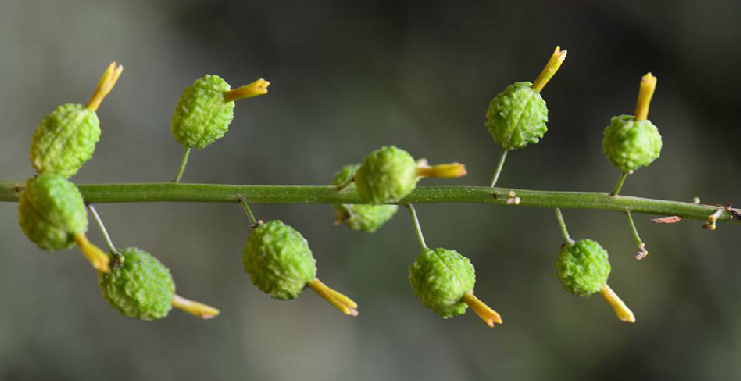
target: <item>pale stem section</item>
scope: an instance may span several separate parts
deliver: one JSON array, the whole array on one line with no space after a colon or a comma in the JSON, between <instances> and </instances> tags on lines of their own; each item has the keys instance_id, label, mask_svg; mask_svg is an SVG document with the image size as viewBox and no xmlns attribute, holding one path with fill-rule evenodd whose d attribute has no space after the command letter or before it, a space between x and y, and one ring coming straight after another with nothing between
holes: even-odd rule
<instances>
[{"instance_id":1,"label":"pale stem section","mask_svg":"<svg viewBox=\"0 0 741 381\"><path fill-rule=\"evenodd\" d=\"M106 228L102 221L102 220L95 207L89 203L88 208L93 216L108 246L109 252L114 253L118 253L116 248L112 241ZM123 258L121 256L121 261Z\"/></svg>"},{"instance_id":2,"label":"pale stem section","mask_svg":"<svg viewBox=\"0 0 741 381\"><path fill-rule=\"evenodd\" d=\"M574 245L574 241L570 236L569 234L561 211L560 208L555 208L556 217L561 231L565 242L567 244L570 246Z\"/></svg>"},{"instance_id":3,"label":"pale stem section","mask_svg":"<svg viewBox=\"0 0 741 381\"><path fill-rule=\"evenodd\" d=\"M649 72L641 78L640 88L635 115L635 121L641 121L646 120L648 116L650 103L657 84L657 78Z\"/></svg>"},{"instance_id":4,"label":"pale stem section","mask_svg":"<svg viewBox=\"0 0 741 381\"><path fill-rule=\"evenodd\" d=\"M627 176L633 173L632 171L627 171L629 172L622 172L616 185L612 192L609 194L612 196L617 196L621 190L627 178Z\"/></svg>"},{"instance_id":5,"label":"pale stem section","mask_svg":"<svg viewBox=\"0 0 741 381\"><path fill-rule=\"evenodd\" d=\"M224 95L225 101L229 102L251 97L262 95L267 93L269 91L267 89L270 84L270 82L265 81L262 77L256 81L238 88L227 91Z\"/></svg>"},{"instance_id":6,"label":"pale stem section","mask_svg":"<svg viewBox=\"0 0 741 381\"><path fill-rule=\"evenodd\" d=\"M634 220L630 211L628 210L626 213L627 219L632 232L634 238L638 247L639 251L636 257L636 259L640 260L646 257L650 253L646 249L646 245L642 241L637 230Z\"/></svg>"},{"instance_id":7,"label":"pale stem section","mask_svg":"<svg viewBox=\"0 0 741 381\"><path fill-rule=\"evenodd\" d=\"M502 149L496 168L491 180L490 187L494 188L499 178L503 168L504 163L505 163L508 151L507 149Z\"/></svg>"},{"instance_id":8,"label":"pale stem section","mask_svg":"<svg viewBox=\"0 0 741 381\"><path fill-rule=\"evenodd\" d=\"M548 62L544 68L538 76L532 86L531 86L533 90L539 93L549 81L558 70L566 57L567 51L565 50L561 51L559 46L557 46L551 57Z\"/></svg>"},{"instance_id":9,"label":"pale stem section","mask_svg":"<svg viewBox=\"0 0 741 381\"><path fill-rule=\"evenodd\" d=\"M173 181L175 183L179 182L183 175L188 162L189 155L191 151L191 147L185 147L185 150L180 163L179 169Z\"/></svg>"},{"instance_id":10,"label":"pale stem section","mask_svg":"<svg viewBox=\"0 0 741 381\"><path fill-rule=\"evenodd\" d=\"M416 235L421 248L422 249L429 249L426 244L419 220L417 216L416 210L412 204L406 204L407 207L410 213L410 215L413 221Z\"/></svg>"},{"instance_id":11,"label":"pale stem section","mask_svg":"<svg viewBox=\"0 0 741 381\"><path fill-rule=\"evenodd\" d=\"M500 315L481 301L471 293L467 293L463 295L463 300L488 326L493 328L495 324L502 324L502 320Z\"/></svg>"},{"instance_id":12,"label":"pale stem section","mask_svg":"<svg viewBox=\"0 0 741 381\"><path fill-rule=\"evenodd\" d=\"M88 102L87 108L95 112L99 107L104 98L108 95L116 83L123 70L123 65L118 65L114 60L107 68L101 78L92 96Z\"/></svg>"},{"instance_id":13,"label":"pale stem section","mask_svg":"<svg viewBox=\"0 0 741 381\"><path fill-rule=\"evenodd\" d=\"M90 242L84 233L75 233L74 238L77 245L83 254L95 269L102 272L109 272L109 256L95 245Z\"/></svg>"},{"instance_id":14,"label":"pale stem section","mask_svg":"<svg viewBox=\"0 0 741 381\"><path fill-rule=\"evenodd\" d=\"M308 284L311 289L328 302L345 314L355 317L359 314L357 310L358 305L348 297L332 289L327 286L317 278L316 278Z\"/></svg>"},{"instance_id":15,"label":"pale stem section","mask_svg":"<svg viewBox=\"0 0 741 381\"><path fill-rule=\"evenodd\" d=\"M203 319L210 319L218 315L219 315L220 311L213 307L197 302L189 300L178 295L175 295L172 303L174 307L183 310L183 311Z\"/></svg>"},{"instance_id":16,"label":"pale stem section","mask_svg":"<svg viewBox=\"0 0 741 381\"><path fill-rule=\"evenodd\" d=\"M615 312L618 318L622 321L633 323L635 322L635 318L633 313L614 291L606 284L600 291L603 298L608 302Z\"/></svg>"},{"instance_id":17,"label":"pale stem section","mask_svg":"<svg viewBox=\"0 0 741 381\"><path fill-rule=\"evenodd\" d=\"M433 166L429 166L424 159L417 163L417 168L416 170L417 176L423 177L440 178L458 178L464 176L467 172L464 164L457 163L441 164Z\"/></svg>"}]
</instances>

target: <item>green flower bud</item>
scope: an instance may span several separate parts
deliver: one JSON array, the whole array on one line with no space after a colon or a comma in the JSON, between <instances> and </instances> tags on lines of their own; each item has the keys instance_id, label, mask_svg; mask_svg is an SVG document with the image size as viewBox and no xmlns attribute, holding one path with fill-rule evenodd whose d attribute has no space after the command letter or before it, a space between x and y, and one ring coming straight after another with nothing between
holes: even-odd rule
<instances>
[{"instance_id":1,"label":"green flower bud","mask_svg":"<svg viewBox=\"0 0 741 381\"><path fill-rule=\"evenodd\" d=\"M359 197L364 201L374 204L379 204L397 202L413 191L419 178L417 174L417 164L409 153L393 146L384 146L367 156L355 174L355 182Z\"/></svg>"},{"instance_id":2,"label":"green flower bud","mask_svg":"<svg viewBox=\"0 0 741 381\"><path fill-rule=\"evenodd\" d=\"M456 251L440 248L432 249L424 248L409 269L409 280L415 293L426 306L445 319L464 313L467 307L464 297L466 293L472 293L475 281L475 275L474 268L469 259L463 256Z\"/></svg>"},{"instance_id":3,"label":"green flower bud","mask_svg":"<svg viewBox=\"0 0 741 381\"><path fill-rule=\"evenodd\" d=\"M548 118L548 110L545 102L539 93L532 88L531 82L516 82L493 98L487 111L487 119L486 126L496 142L505 149L510 150L519 149L531 144L537 143L547 130L546 125Z\"/></svg>"},{"instance_id":4,"label":"green flower bud","mask_svg":"<svg viewBox=\"0 0 741 381\"><path fill-rule=\"evenodd\" d=\"M398 209L398 205L378 205L354 204L336 204L332 205L336 212L338 222L343 222L349 227L354 230L362 230L371 233L375 231L394 216ZM344 167L335 175L333 185L339 185L344 183L354 176L360 165L356 164L352 164ZM356 185L350 184L347 188L354 190Z\"/></svg>"},{"instance_id":5,"label":"green flower bud","mask_svg":"<svg viewBox=\"0 0 741 381\"><path fill-rule=\"evenodd\" d=\"M633 115L621 115L612 118L611 124L604 130L603 151L613 165L624 172L629 172L648 165L659 157L662 146L662 139L656 127L648 120L636 121Z\"/></svg>"},{"instance_id":6,"label":"green flower bud","mask_svg":"<svg viewBox=\"0 0 741 381\"><path fill-rule=\"evenodd\" d=\"M28 180L19 202L19 225L29 239L43 249L48 250L56 250L69 248L75 244L75 234L87 232L87 213L82 196L76 186L60 175L52 172L44 172Z\"/></svg>"},{"instance_id":7,"label":"green flower bud","mask_svg":"<svg viewBox=\"0 0 741 381\"><path fill-rule=\"evenodd\" d=\"M275 299L287 300L296 298L309 283L315 279L316 273L316 262L306 240L298 231L278 220L261 223L252 231L247 240L243 253L243 262L246 273L250 274L252 283Z\"/></svg>"},{"instance_id":8,"label":"green flower bud","mask_svg":"<svg viewBox=\"0 0 741 381\"><path fill-rule=\"evenodd\" d=\"M572 246L564 245L561 250L556 265L559 278L564 288L571 293L578 296L586 296L601 291L606 284L610 271L609 255L597 242L589 239L577 240Z\"/></svg>"},{"instance_id":9,"label":"green flower bud","mask_svg":"<svg viewBox=\"0 0 741 381\"><path fill-rule=\"evenodd\" d=\"M176 140L182 145L199 149L203 148L223 137L233 119L234 101L225 101L225 93L231 89L230 85L217 75L207 75L198 79L191 85L186 88L182 94L173 116L171 127L172 132Z\"/></svg>"},{"instance_id":10,"label":"green flower bud","mask_svg":"<svg viewBox=\"0 0 741 381\"><path fill-rule=\"evenodd\" d=\"M98 272L98 279L102 294L109 304L127 317L145 320L153 320L166 317L172 307L175 294L175 284L168 268L146 251L133 247L122 250L123 261L113 265L109 273Z\"/></svg>"},{"instance_id":11,"label":"green flower bud","mask_svg":"<svg viewBox=\"0 0 741 381\"><path fill-rule=\"evenodd\" d=\"M69 177L77 173L83 164L92 157L96 144L99 140L101 132L99 125L99 119L94 111L80 104L66 104L59 107L42 120L33 137L30 149L30 159L35 169L39 172L55 172L65 177Z\"/></svg>"}]
</instances>

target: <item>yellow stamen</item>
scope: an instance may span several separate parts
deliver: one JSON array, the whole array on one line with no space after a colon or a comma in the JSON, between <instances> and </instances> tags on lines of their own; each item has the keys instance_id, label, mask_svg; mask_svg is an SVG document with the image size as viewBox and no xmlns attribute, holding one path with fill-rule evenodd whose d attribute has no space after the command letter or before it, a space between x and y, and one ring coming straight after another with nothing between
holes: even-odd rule
<instances>
[{"instance_id":1,"label":"yellow stamen","mask_svg":"<svg viewBox=\"0 0 741 381\"><path fill-rule=\"evenodd\" d=\"M440 164L431 167L424 162L419 162L417 169L417 175L421 177L448 178L457 178L466 175L466 169L464 164L455 163L447 164Z\"/></svg>"},{"instance_id":2,"label":"yellow stamen","mask_svg":"<svg viewBox=\"0 0 741 381\"><path fill-rule=\"evenodd\" d=\"M330 288L318 279L316 278L309 283L309 287L320 296L345 314L358 317L357 304L346 296Z\"/></svg>"},{"instance_id":3,"label":"yellow stamen","mask_svg":"<svg viewBox=\"0 0 741 381\"><path fill-rule=\"evenodd\" d=\"M471 293L467 293L463 295L463 300L488 326L493 328L495 324L502 324L502 320L500 315L481 301Z\"/></svg>"},{"instance_id":4,"label":"yellow stamen","mask_svg":"<svg viewBox=\"0 0 741 381\"><path fill-rule=\"evenodd\" d=\"M641 78L638 100L636 108L635 117L635 121L642 121L647 119L649 111L649 106L657 84L657 78L649 72Z\"/></svg>"},{"instance_id":5,"label":"yellow stamen","mask_svg":"<svg viewBox=\"0 0 741 381\"><path fill-rule=\"evenodd\" d=\"M74 240L83 254L95 269L102 272L109 272L109 255L88 240L84 233L76 233L74 236Z\"/></svg>"},{"instance_id":6,"label":"yellow stamen","mask_svg":"<svg viewBox=\"0 0 741 381\"><path fill-rule=\"evenodd\" d=\"M565 50L561 51L559 46L557 46L551 57L546 65L536 79L531 88L535 91L539 93L549 81L558 70L566 57L567 51Z\"/></svg>"},{"instance_id":7,"label":"yellow stamen","mask_svg":"<svg viewBox=\"0 0 741 381\"><path fill-rule=\"evenodd\" d=\"M103 74L94 92L87 105L87 108L93 111L97 110L104 99L112 89L123 71L123 65L117 65L114 60L107 68Z\"/></svg>"},{"instance_id":8,"label":"yellow stamen","mask_svg":"<svg viewBox=\"0 0 741 381\"><path fill-rule=\"evenodd\" d=\"M622 321L633 323L635 322L635 318L633 313L614 291L606 284L605 285L600 292L602 296L611 306L615 312L618 318Z\"/></svg>"},{"instance_id":9,"label":"yellow stamen","mask_svg":"<svg viewBox=\"0 0 741 381\"><path fill-rule=\"evenodd\" d=\"M172 303L174 307L182 310L188 313L203 319L209 319L216 316L221 312L217 309L204 304L186 299L178 295L175 295Z\"/></svg>"},{"instance_id":10,"label":"yellow stamen","mask_svg":"<svg viewBox=\"0 0 741 381\"><path fill-rule=\"evenodd\" d=\"M262 78L261 78L256 81L238 88L227 91L224 95L226 102L234 101L246 98L262 95L268 92L267 88L271 83L266 81Z\"/></svg>"}]
</instances>

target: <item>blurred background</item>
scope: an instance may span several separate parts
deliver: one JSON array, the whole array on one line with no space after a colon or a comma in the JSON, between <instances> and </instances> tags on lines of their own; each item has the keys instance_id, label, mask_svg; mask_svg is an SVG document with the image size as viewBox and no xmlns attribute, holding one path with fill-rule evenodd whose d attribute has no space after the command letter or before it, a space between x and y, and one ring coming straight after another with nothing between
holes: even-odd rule
<instances>
[{"instance_id":1,"label":"blurred background","mask_svg":"<svg viewBox=\"0 0 741 381\"><path fill-rule=\"evenodd\" d=\"M227 137L191 155L184 182L243 184L327 184L343 164L358 162L371 150L392 143L432 162L464 161L470 174L462 179L423 183L487 185L500 151L483 125L489 100L513 81L533 81L557 44L569 52L565 64L543 92L550 109L549 131L540 144L511 153L498 185L532 189L610 191L619 176L600 150L602 132L612 116L634 110L640 76L651 70L659 79L649 118L658 125L665 143L660 159L629 178L622 193L657 198L725 203L738 200L739 137L741 3L732 1L618 2L569 1L391 2L385 5L345 1L278 2L196 1L38 1L4 0L0 2L0 179L22 181L34 174L27 157L32 134L42 117L62 103L87 101L105 66L114 59L126 66L122 78L99 110L103 133L94 156L72 180L81 183L169 181L175 176L182 151L169 132L172 112L183 89L204 74L219 74L236 87L262 77L272 82L267 96L240 101ZM611 380L616 379L730 380L741 378L739 226L723 224L714 232L700 229L701 221L654 226L645 215L636 215L638 228L652 255L636 262L636 247L622 213L564 210L572 237L597 239L610 253L613 268L609 283L637 313L636 325L621 324L600 297L576 298L562 289L555 275L555 259L562 241L552 210L480 205L418 205L418 212L429 245L455 249L472 259L477 272L476 294L503 315L504 325L489 330L472 312L445 321L423 307L407 283L407 269L419 251L409 216L404 210L372 236L332 225L335 216L329 205L254 205L259 219L281 219L301 231L311 244L322 280L360 302L360 318L343 316L310 291L291 303L273 300L252 286L241 265L241 251L250 227L239 206L214 204L105 204L98 207L116 245L147 249L173 270L180 294L219 307L223 315L206 322L174 310L167 319L147 323L124 318L101 299L93 271L78 252L43 253L24 237L16 222L16 204L1 203L0 217L0 380L156 379L161 380L391 380L414 379L437 380ZM90 238L103 246L98 229L91 224Z\"/></svg>"}]
</instances>

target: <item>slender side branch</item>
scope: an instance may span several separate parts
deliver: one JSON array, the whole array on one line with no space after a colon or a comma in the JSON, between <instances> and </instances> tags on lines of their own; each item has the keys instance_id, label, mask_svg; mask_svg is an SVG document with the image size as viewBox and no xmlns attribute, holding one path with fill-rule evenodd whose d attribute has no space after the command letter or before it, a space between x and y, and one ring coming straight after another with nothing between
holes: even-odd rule
<instances>
[{"instance_id":1,"label":"slender side branch","mask_svg":"<svg viewBox=\"0 0 741 381\"><path fill-rule=\"evenodd\" d=\"M190 152L191 152L191 147L185 147L185 150L181 160L180 166L175 178L174 178L173 182L178 183L180 180L182 176L187 165L188 160Z\"/></svg>"},{"instance_id":2,"label":"slender side branch","mask_svg":"<svg viewBox=\"0 0 741 381\"><path fill-rule=\"evenodd\" d=\"M621 175L616 186L611 193L611 196L617 196L622 188L626 179L628 178L626 177L632 173L630 172L621 172Z\"/></svg>"},{"instance_id":3,"label":"slender side branch","mask_svg":"<svg viewBox=\"0 0 741 381\"><path fill-rule=\"evenodd\" d=\"M490 188L494 188L498 180L500 175L503 168L504 163L505 163L508 151L507 149L502 149L496 168L491 181Z\"/></svg>"},{"instance_id":4,"label":"slender side branch","mask_svg":"<svg viewBox=\"0 0 741 381\"><path fill-rule=\"evenodd\" d=\"M364 204L355 191L347 190L338 192L335 186L281 185L247 185L195 184L162 182L155 183L79 184L79 189L87 203L189 202L194 203L238 203L240 194L249 204ZM494 188L495 193L506 194L513 190L521 199L520 206L540 207L545 208L610 210L623 213L628 210L635 214L648 214L670 216L707 221L709 216L717 212L719 207L697 203L626 196L614 197L602 192L572 192L501 188ZM471 203L507 205L506 198L492 198L492 189L488 186L420 186L398 203ZM0 202L18 202L25 185L21 182L0 181ZM722 209L715 221L741 223L732 212L741 213L739 209Z\"/></svg>"},{"instance_id":5,"label":"slender side branch","mask_svg":"<svg viewBox=\"0 0 741 381\"><path fill-rule=\"evenodd\" d=\"M565 223L563 217L561 210L559 208L555 208L556 217L563 236L565 243L570 246L574 245L574 241L570 236L569 234Z\"/></svg>"}]
</instances>

